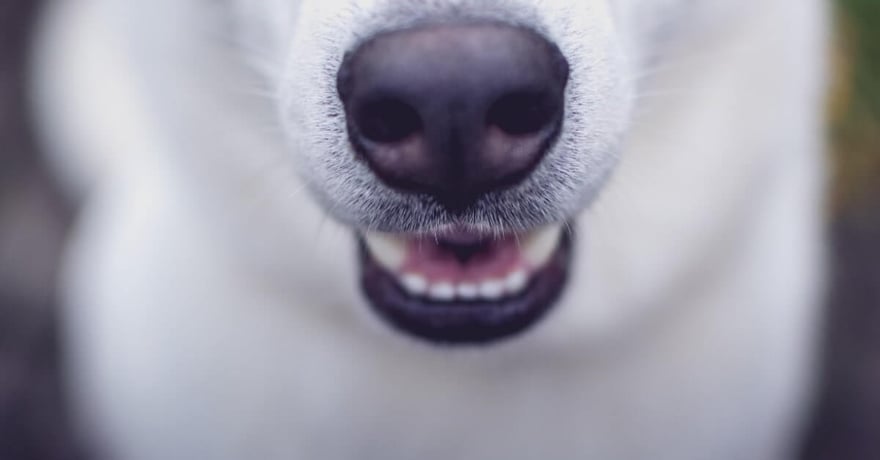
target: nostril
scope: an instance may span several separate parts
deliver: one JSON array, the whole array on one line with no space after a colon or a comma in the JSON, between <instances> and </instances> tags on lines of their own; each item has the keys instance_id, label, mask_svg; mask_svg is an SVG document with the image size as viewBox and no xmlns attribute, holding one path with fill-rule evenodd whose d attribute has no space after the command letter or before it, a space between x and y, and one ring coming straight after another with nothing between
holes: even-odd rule
<instances>
[{"instance_id":1,"label":"nostril","mask_svg":"<svg viewBox=\"0 0 880 460\"><path fill-rule=\"evenodd\" d=\"M358 112L355 118L356 123L361 135L368 140L379 143L392 143L401 141L418 132L422 129L422 122L416 110L408 104L395 98L383 98L366 103Z\"/></svg>"},{"instance_id":2,"label":"nostril","mask_svg":"<svg viewBox=\"0 0 880 460\"><path fill-rule=\"evenodd\" d=\"M498 128L510 135L524 135L537 133L552 125L558 120L562 105L552 96L540 91L519 91L506 94L492 104L487 115L487 124Z\"/></svg>"}]
</instances>

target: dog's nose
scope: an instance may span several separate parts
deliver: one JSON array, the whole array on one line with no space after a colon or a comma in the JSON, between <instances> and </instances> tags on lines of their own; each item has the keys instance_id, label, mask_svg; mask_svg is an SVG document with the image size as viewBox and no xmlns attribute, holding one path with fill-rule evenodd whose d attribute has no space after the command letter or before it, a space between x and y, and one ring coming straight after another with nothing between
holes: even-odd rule
<instances>
[{"instance_id":1,"label":"dog's nose","mask_svg":"<svg viewBox=\"0 0 880 460\"><path fill-rule=\"evenodd\" d=\"M446 24L420 27L381 34L367 41L345 57L338 75L338 91L345 108L350 142L382 181L404 191L430 194L452 211L463 210L485 193L514 185L528 176L550 147L561 128L564 106L564 93L569 71L568 63L555 45L529 29L499 24Z\"/></svg>"}]
</instances>

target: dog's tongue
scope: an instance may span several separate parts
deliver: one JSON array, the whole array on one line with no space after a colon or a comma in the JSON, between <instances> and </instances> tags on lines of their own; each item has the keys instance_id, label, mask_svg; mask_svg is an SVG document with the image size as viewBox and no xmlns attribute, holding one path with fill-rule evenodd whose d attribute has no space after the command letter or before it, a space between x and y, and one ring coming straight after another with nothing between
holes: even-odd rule
<instances>
[{"instance_id":1,"label":"dog's tongue","mask_svg":"<svg viewBox=\"0 0 880 460\"><path fill-rule=\"evenodd\" d=\"M427 237L416 238L407 242L406 256L401 267L403 272L420 274L430 280L442 280L450 282L462 282L502 277L518 269L528 266L516 236L510 235L494 238L481 238L463 234L454 234L437 238Z\"/></svg>"},{"instance_id":2,"label":"dog's tongue","mask_svg":"<svg viewBox=\"0 0 880 460\"><path fill-rule=\"evenodd\" d=\"M496 236L464 232L451 232L436 236L430 235L398 235L379 233L366 233L364 237L368 251L377 263L393 274L400 275L416 275L428 281L440 281L448 283L490 280L524 271L531 272L544 266L560 241L561 225L552 225L527 233Z\"/></svg>"}]
</instances>

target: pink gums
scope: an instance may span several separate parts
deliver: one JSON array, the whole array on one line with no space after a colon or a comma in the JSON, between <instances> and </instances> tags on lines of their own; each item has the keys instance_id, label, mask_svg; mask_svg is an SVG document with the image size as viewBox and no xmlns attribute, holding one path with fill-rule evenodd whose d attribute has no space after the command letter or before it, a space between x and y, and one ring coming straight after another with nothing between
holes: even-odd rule
<instances>
[{"instance_id":1,"label":"pink gums","mask_svg":"<svg viewBox=\"0 0 880 460\"><path fill-rule=\"evenodd\" d=\"M475 254L464 263L458 260L453 253L437 244L436 240L430 237L422 237L409 240L407 246L407 254L400 270L404 273L414 273L425 277L431 282L450 282L455 283L478 282L490 279L502 278L519 269L527 269L528 265L522 255L519 243L515 236L505 236L491 241L484 249Z\"/></svg>"}]
</instances>

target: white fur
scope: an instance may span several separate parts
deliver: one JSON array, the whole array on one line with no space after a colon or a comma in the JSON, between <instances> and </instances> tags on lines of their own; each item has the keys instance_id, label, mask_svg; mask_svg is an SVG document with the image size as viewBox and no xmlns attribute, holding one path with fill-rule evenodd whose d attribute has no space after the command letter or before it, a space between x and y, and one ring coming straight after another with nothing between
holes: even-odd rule
<instances>
[{"instance_id":1,"label":"white fur","mask_svg":"<svg viewBox=\"0 0 880 460\"><path fill-rule=\"evenodd\" d=\"M789 457L809 403L818 299L821 293L822 94L826 11L820 0L259 0L68 0L54 5L39 48L40 108L58 164L88 196L69 254L66 321L72 388L88 436L121 460L262 459L777 459ZM449 222L431 203L384 188L348 152L331 77L342 53L378 30L461 16L527 24L557 42L573 66L565 129L556 148L526 184L488 199L466 219L493 230L529 227L571 217L578 227L573 278L553 315L513 341L481 349L437 349L400 336L372 317L358 292L353 228L431 229Z\"/></svg>"}]
</instances>

